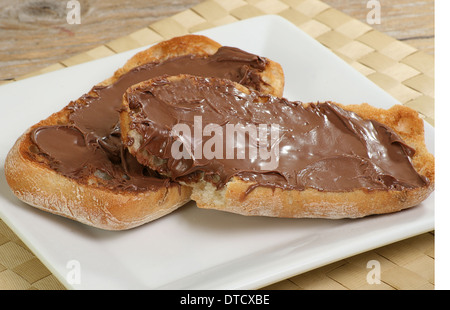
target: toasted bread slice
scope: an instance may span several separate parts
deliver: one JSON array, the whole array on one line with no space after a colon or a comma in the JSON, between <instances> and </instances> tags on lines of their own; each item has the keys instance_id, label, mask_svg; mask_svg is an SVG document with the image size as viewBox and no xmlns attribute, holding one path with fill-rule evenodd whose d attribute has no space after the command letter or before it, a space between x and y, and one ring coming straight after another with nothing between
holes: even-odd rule
<instances>
[{"instance_id":1,"label":"toasted bread slice","mask_svg":"<svg viewBox=\"0 0 450 310\"><path fill-rule=\"evenodd\" d=\"M111 77L95 86L85 95L70 103L63 109L29 128L17 141L8 154L5 165L5 172L7 181L14 194L21 200L35 207L88 225L107 230L121 230L133 228L152 221L173 211L190 200L191 188L174 182L140 165L127 152L126 148L117 139L118 120L117 101L121 105L123 92L129 85L123 84L140 81L137 77L130 78L135 71L144 76L159 74L169 74L173 72L191 70L183 68L183 64L191 59L206 59L221 50L220 44L206 37L198 35L186 35L159 43L135 55ZM263 63L262 70L247 70L258 77L252 80L252 85L264 92L279 94L283 92L284 82L283 72L280 66L275 62L253 55L256 60ZM54 159L55 146L51 138L53 134L62 134L61 148L68 147L63 142L69 139L79 139L68 146L69 154L58 154L75 162L73 167L67 164L59 158ZM85 153L96 159L100 158L106 164L100 166L93 164L91 159L86 163L80 161ZM42 131L51 136L40 145L37 141ZM164 70L154 71L169 62L178 65L170 67L169 73ZM74 156L73 144L82 143L81 153ZM104 123L98 122L96 117L110 117ZM104 92L116 88L115 92L110 92L107 99ZM95 111L100 101L103 108ZM176 62L184 58L183 62Z\"/></svg>"},{"instance_id":2,"label":"toasted bread slice","mask_svg":"<svg viewBox=\"0 0 450 310\"><path fill-rule=\"evenodd\" d=\"M398 105L386 110L373 107L367 104L355 105L344 105L336 103L309 103L291 102L255 91L233 82L221 79L208 79L186 75L158 78L140 83L128 89L124 97L121 121L123 140L127 142L130 152L142 163L169 177L193 188L192 198L200 208L216 209L244 215L256 215L295 218L358 218L375 214L389 213L415 206L427 198L434 189L434 156L428 152L424 140L424 125L417 112L404 106ZM219 124L239 123L268 124L280 123L281 133L276 141L280 146L279 166L269 171L261 169L257 160L247 160L242 163L224 156L208 158L196 155L194 145L202 145L204 150L211 137L210 133L200 138L191 134L195 131L195 117L203 116L203 130L212 122ZM173 150L180 151L180 146L172 148L181 136L187 142L187 157L174 156ZM187 124L192 130L189 135L174 135L173 128L181 123ZM184 98L177 96L178 89L183 89ZM149 147L147 138L151 136L153 142ZM242 105L241 114L234 118ZM166 114L153 114L163 110Z\"/></svg>"}]
</instances>

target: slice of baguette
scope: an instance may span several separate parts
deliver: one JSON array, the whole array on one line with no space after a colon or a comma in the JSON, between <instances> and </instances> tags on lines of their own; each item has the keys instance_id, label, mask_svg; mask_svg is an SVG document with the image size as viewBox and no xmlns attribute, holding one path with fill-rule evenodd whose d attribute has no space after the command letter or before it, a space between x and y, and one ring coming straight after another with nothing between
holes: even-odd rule
<instances>
[{"instance_id":1,"label":"slice of baguette","mask_svg":"<svg viewBox=\"0 0 450 310\"><path fill-rule=\"evenodd\" d=\"M386 110L373 107L367 104L359 105L340 105L343 109L354 112L366 119L373 119L388 126L401 136L404 141L416 151L412 159L413 166L419 174L426 177L429 181L428 185L418 188L395 191L375 190L369 191L360 189L349 192L326 192L313 189L306 189L302 191L292 190L273 189L265 187L257 187L247 194L253 184L234 178L224 189L218 190L210 183L203 181L191 185L193 189L192 198L200 208L221 210L244 215L254 215L289 218L327 218L331 219L354 218L359 218L371 215L397 212L418 205L428 197L434 190L434 156L427 150L424 139L424 131L423 120L419 117L417 112L407 107L398 105Z\"/></svg>"},{"instance_id":2,"label":"slice of baguette","mask_svg":"<svg viewBox=\"0 0 450 310\"><path fill-rule=\"evenodd\" d=\"M418 187L387 190L383 189L356 189L349 191L325 191L307 187L303 190L257 186L238 177L232 177L222 188L213 183L214 178L205 179L205 175L216 171L202 171L201 163L195 164L191 167L198 167L188 175L176 177L181 183L193 187L192 198L200 208L221 210L244 215L252 215L294 218L328 218L332 219L347 218L358 218L370 215L396 212L417 205L428 197L434 189L434 156L427 150L424 139L424 128L423 121L414 110L400 105L395 106L387 110L376 108L367 104L355 105L345 105L333 103L343 109L355 113L365 120L373 120L385 125L390 128L409 146L413 148L415 152L411 159L413 167L419 175L426 178L428 182ZM140 162L173 178L169 165L173 158L162 158L150 153L143 146L145 141L133 123L135 113L141 113L142 108L130 109L128 99L130 94L136 99L136 93L145 92L154 93L156 87L164 87L168 85L169 90L160 91L165 94L171 93L170 84L184 79L189 79L191 84L204 86L212 81L215 83L211 89L222 83L229 92L240 98L246 97L238 94L253 94L256 99L251 104L266 101L268 96L250 90L242 85L219 79L211 79L207 81L201 78L183 75L146 81L129 88L124 96L123 109L121 115L122 134L125 141L133 141L129 146L130 152L135 155ZM171 102L175 106L178 102Z\"/></svg>"},{"instance_id":3,"label":"slice of baguette","mask_svg":"<svg viewBox=\"0 0 450 310\"><path fill-rule=\"evenodd\" d=\"M172 212L190 200L191 188L170 181L162 180L160 187L147 190L136 190L112 188L104 177L100 174L92 174L80 179L76 179L65 176L50 167L49 158L42 154L31 139L31 134L34 129L42 126L65 125L71 125L69 117L74 107L85 104L83 96L70 103L63 109L29 128L17 141L8 154L5 164L5 172L7 181L12 191L18 198L26 203L42 210L62 216L95 227L107 230L121 230L133 228L154 220ZM169 59L186 55L192 55L196 57L206 57L215 53L222 45L204 36L196 35L187 35L161 42L137 54L127 61L125 65L117 70L114 75L95 86L107 86L112 84L125 74L134 68L144 64L155 62L159 63ZM262 83L261 89L269 93L278 94L283 93L284 81L283 72L280 66L272 61L268 61L266 68L261 74ZM96 96L92 90L86 95Z\"/></svg>"}]
</instances>

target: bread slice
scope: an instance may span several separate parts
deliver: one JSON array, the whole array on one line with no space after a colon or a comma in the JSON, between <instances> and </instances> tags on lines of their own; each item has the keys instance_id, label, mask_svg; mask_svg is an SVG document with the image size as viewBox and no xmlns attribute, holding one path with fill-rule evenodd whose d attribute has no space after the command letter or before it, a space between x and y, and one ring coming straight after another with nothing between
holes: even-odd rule
<instances>
[{"instance_id":1,"label":"bread slice","mask_svg":"<svg viewBox=\"0 0 450 310\"><path fill-rule=\"evenodd\" d=\"M183 57L202 59L215 54L221 48L220 44L204 36L196 35L187 35L161 42L137 54L127 61L125 65L117 70L112 77L96 85L85 95L70 103L63 109L29 128L17 141L8 154L5 164L6 179L13 193L22 201L37 208L95 227L107 230L121 230L133 228L161 217L175 210L190 200L191 188L174 182L138 164L130 157L133 167L122 168L115 163L105 160L111 169L106 172L101 169L95 169L87 164L81 168L81 173L63 171L64 164L59 162L39 147L33 140L38 129L49 128L69 132L70 128L77 128L75 111L89 111L82 116L88 120L82 125L90 127L101 126L95 130L113 132L107 137L114 149L115 160L120 157L122 161L128 155L126 149L114 139L114 132L119 127L109 128L102 128L102 124L96 124L96 114L85 108L96 103L100 92L119 83L125 79L128 73L148 65L155 66ZM278 63L255 56L258 60L266 63L263 69L253 74L259 75L259 85L255 85L262 91L277 94L283 93L284 81L283 72ZM99 152L101 157L110 157L98 147L103 142L103 137L97 138L94 152ZM82 131L86 146L92 138L91 132ZM113 99L121 104L123 92L116 92ZM140 173L136 178L129 173L126 169L134 169ZM136 186L133 180L144 180L145 186ZM119 114L115 115L114 106L110 106L111 115L119 120ZM178 70L184 70L182 66Z\"/></svg>"},{"instance_id":2,"label":"bread slice","mask_svg":"<svg viewBox=\"0 0 450 310\"><path fill-rule=\"evenodd\" d=\"M424 125L417 112L404 106L397 105L387 110L376 108L367 104L355 105L344 105L336 103L326 103L339 117L336 127L346 123L344 116L348 115L356 123L350 123L348 132L357 131L358 122L365 124L362 130L373 127L381 132L376 139L367 134L368 139L375 139L376 144L384 145L382 139L389 139L385 152L381 147L380 154L374 153L370 156L390 156L389 144L404 158L391 166L402 165L412 177L406 182L402 175L389 176L389 169L384 168L374 178L373 185L344 188L333 188L333 183L327 188L306 185L302 188L290 183L288 176L293 172L286 169L278 174L282 181L260 182L267 171L257 170L249 160L240 165L236 160L231 165L224 156L219 160L192 156L196 151L192 148L187 152L192 155L184 160L176 158L171 151L177 137L163 128L159 118L149 117L151 111L183 109L183 114L176 114L164 122L164 126L174 126L181 122L192 125L194 116L202 115L204 119L224 123L229 121L237 106L249 107L240 121L257 123L264 120L273 124L279 121L282 125L291 116L290 125L284 133L289 134L289 129L300 130L309 126L305 120L296 116L297 110L310 110L318 112L324 104L292 102L250 90L244 86L222 79L207 79L186 75L158 78L140 83L128 89L124 97L124 108L121 113L122 139L127 142L130 152L142 163L194 189L191 197L200 208L215 209L245 215L296 218L358 218L370 215L395 212L417 205L429 196L434 189L434 156L427 151L424 139ZM332 147L343 150L345 158L352 156L362 163L366 163L369 159L361 158L357 150L346 147L347 135L338 135L340 140L329 142ZM321 152L329 146L326 142L313 152L312 167L315 159L319 162ZM177 88L190 91L186 98L181 99L176 97ZM375 162L373 171L380 171L383 162ZM152 136L154 142L149 148L147 136ZM246 168L257 177L251 178L245 172ZM326 183L327 174L331 177L333 171L324 170ZM305 147L316 144L317 139L312 139ZM310 179L318 178L313 168ZM292 139L305 139L300 134ZM334 175L337 184L340 176ZM301 150L293 155L303 155ZM188 109L191 114L186 118ZM319 128L310 128L311 132ZM140 127L145 122L146 128ZM204 110L212 111L203 114Z\"/></svg>"}]
</instances>

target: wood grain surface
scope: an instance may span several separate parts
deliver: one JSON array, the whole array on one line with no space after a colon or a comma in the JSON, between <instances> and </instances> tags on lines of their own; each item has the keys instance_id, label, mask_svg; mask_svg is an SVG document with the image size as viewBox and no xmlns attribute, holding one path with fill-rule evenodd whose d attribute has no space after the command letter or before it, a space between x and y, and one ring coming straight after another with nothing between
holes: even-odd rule
<instances>
[{"instance_id":1,"label":"wood grain surface","mask_svg":"<svg viewBox=\"0 0 450 310\"><path fill-rule=\"evenodd\" d=\"M434 54L434 0L380 0L381 6L381 23L372 25L373 28L430 54ZM322 1L355 18L361 21L366 21L366 17L369 11L366 0L322 0Z\"/></svg>"},{"instance_id":2,"label":"wood grain surface","mask_svg":"<svg viewBox=\"0 0 450 310\"><path fill-rule=\"evenodd\" d=\"M66 17L68 12L66 0L0 0L0 82L20 77L96 47L117 38L125 36L154 22L168 17L199 4L202 0L80 0L81 10L81 24L67 24ZM372 27L430 54L434 54L434 0L390 0L381 2L381 23ZM323 2L365 23L369 10L366 0L323 0ZM284 0L287 4L290 0Z\"/></svg>"}]
</instances>

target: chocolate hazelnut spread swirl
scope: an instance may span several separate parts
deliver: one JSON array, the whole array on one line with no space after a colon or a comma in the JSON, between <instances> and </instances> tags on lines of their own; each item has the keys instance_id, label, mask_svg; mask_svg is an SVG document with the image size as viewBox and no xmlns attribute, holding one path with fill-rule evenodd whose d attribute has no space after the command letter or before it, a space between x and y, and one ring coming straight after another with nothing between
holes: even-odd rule
<instances>
[{"instance_id":1,"label":"chocolate hazelnut spread swirl","mask_svg":"<svg viewBox=\"0 0 450 310\"><path fill-rule=\"evenodd\" d=\"M106 86L96 86L88 93L69 105L70 112L68 125L46 126L37 128L32 132L31 139L38 148L40 153L49 158L51 168L68 177L75 179L81 179L96 175L103 179L105 184L111 188L137 191L141 190L154 189L175 184L146 167L138 163L134 157L130 155L121 142L120 135L119 116L123 95L127 88L142 81L156 77L175 75L184 73L208 77L213 76L229 79L255 89L259 89L260 85L264 83L258 73L264 70L266 66L266 59L232 47L221 47L215 54L207 57L201 57L189 55L171 58L162 62L153 62L142 65L131 70L123 75L113 84Z\"/></svg>"},{"instance_id":2,"label":"chocolate hazelnut spread swirl","mask_svg":"<svg viewBox=\"0 0 450 310\"><path fill-rule=\"evenodd\" d=\"M324 191L343 192L357 189L372 190L400 190L421 187L427 184L428 180L416 172L410 160L415 151L402 140L394 131L377 121L364 119L329 102L305 104L262 94L256 91L244 92L229 80L187 76L183 77L158 78L129 89L125 96L129 107L130 129L136 131L142 138L140 150L145 151L161 160L162 164L153 168L177 181L197 181L199 176L221 188L234 177L253 183L249 191L259 186L287 189L304 190L310 188ZM278 147L276 168L269 170L261 168L262 161L248 154L242 158L222 156L208 157L196 152L195 147L206 147L213 135L195 136L196 122L201 117L201 129L203 133L209 124L217 124L215 133L222 137L226 134L226 126L232 124L237 128L248 128L248 124L261 125L278 125L279 137L270 145ZM189 156L173 157L173 145L182 138L190 143L183 144L192 147L185 152ZM175 136L172 129L179 124L186 124L189 134ZM213 147L223 147L225 154L229 137L225 137ZM245 145L229 144L235 147L242 147L246 150L250 149L250 139L246 139Z\"/></svg>"}]
</instances>

